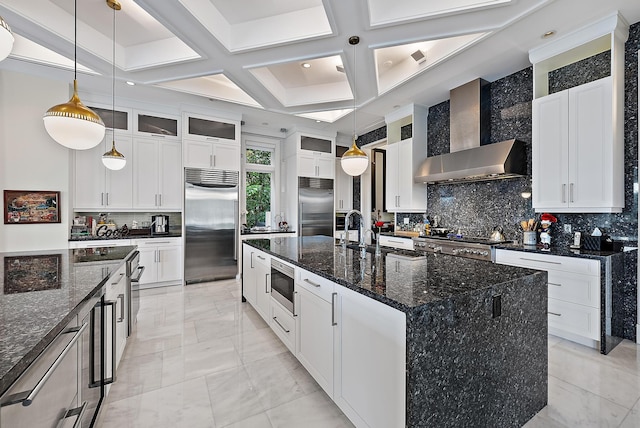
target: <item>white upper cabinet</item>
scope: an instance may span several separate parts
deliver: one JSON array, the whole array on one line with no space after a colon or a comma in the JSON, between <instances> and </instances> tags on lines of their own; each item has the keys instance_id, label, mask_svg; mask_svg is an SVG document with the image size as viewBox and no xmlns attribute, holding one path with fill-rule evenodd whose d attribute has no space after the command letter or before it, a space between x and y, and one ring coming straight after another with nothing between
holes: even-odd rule
<instances>
[{"instance_id":1,"label":"white upper cabinet","mask_svg":"<svg viewBox=\"0 0 640 428\"><path fill-rule=\"evenodd\" d=\"M75 172L74 183L74 210L91 210L108 208L112 210L119 210L130 209L132 205L133 150L131 137L116 134L114 139L112 130L108 130L102 143L92 149L74 151ZM109 170L103 166L101 156L110 149L114 140L117 150L125 156L127 163L123 169L116 171Z\"/></svg>"},{"instance_id":2,"label":"white upper cabinet","mask_svg":"<svg viewBox=\"0 0 640 428\"><path fill-rule=\"evenodd\" d=\"M328 138L315 135L309 135L301 133L295 136L297 147L298 171L298 176L324 178L333 179L335 171L335 138Z\"/></svg>"},{"instance_id":3,"label":"white upper cabinet","mask_svg":"<svg viewBox=\"0 0 640 428\"><path fill-rule=\"evenodd\" d=\"M347 174L342 168L340 159L335 159L335 184L334 188L335 202L335 210L338 212L349 212L353 207L353 177Z\"/></svg>"},{"instance_id":4,"label":"white upper cabinet","mask_svg":"<svg viewBox=\"0 0 640 428\"><path fill-rule=\"evenodd\" d=\"M420 106L408 105L395 111L385 117L387 124L386 171L386 209L390 212L402 211L415 212L424 212L426 208L426 184L414 182L414 175L421 163L426 157L426 109Z\"/></svg>"},{"instance_id":5,"label":"white upper cabinet","mask_svg":"<svg viewBox=\"0 0 640 428\"><path fill-rule=\"evenodd\" d=\"M533 105L533 144L532 148L533 206L537 211L576 212L620 212L624 206L624 185L621 177L624 167L622 152L614 140L612 103L612 76L534 100Z\"/></svg>"},{"instance_id":6,"label":"white upper cabinet","mask_svg":"<svg viewBox=\"0 0 640 428\"><path fill-rule=\"evenodd\" d=\"M180 210L182 206L182 166L181 157L182 147L179 142L169 141L159 138L135 138L134 143L134 173L133 186L134 190L133 209L149 209Z\"/></svg>"},{"instance_id":7,"label":"white upper cabinet","mask_svg":"<svg viewBox=\"0 0 640 428\"><path fill-rule=\"evenodd\" d=\"M189 113L183 115L184 130L183 135L184 167L209 168L240 171L241 158L240 121L213 118Z\"/></svg>"},{"instance_id":8,"label":"white upper cabinet","mask_svg":"<svg viewBox=\"0 0 640 428\"><path fill-rule=\"evenodd\" d=\"M628 36L628 26L614 13L553 43L544 45L529 52L530 59L534 65L534 98L532 108L533 133L532 150L532 205L537 212L544 211L590 213L606 213L621 212L624 207L624 126L623 110L624 92L624 43ZM558 92L549 95L549 72L607 50L611 51L610 76Z\"/></svg>"},{"instance_id":9,"label":"white upper cabinet","mask_svg":"<svg viewBox=\"0 0 640 428\"><path fill-rule=\"evenodd\" d=\"M179 116L168 115L156 113L152 113L140 111L134 111L134 119L133 130L134 134L142 136L150 136L158 138L179 140L181 136L180 121Z\"/></svg>"},{"instance_id":10,"label":"white upper cabinet","mask_svg":"<svg viewBox=\"0 0 640 428\"><path fill-rule=\"evenodd\" d=\"M104 123L106 128L114 131L116 135L120 134L131 135L133 114L131 109L119 107L113 107L98 103L87 103L88 107L100 116Z\"/></svg>"}]
</instances>

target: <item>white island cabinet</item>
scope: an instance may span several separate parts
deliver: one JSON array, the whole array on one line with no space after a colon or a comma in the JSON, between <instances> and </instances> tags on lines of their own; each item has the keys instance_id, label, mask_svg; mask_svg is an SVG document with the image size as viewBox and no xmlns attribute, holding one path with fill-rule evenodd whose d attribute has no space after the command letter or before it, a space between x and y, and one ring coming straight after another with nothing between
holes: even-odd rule
<instances>
[{"instance_id":1,"label":"white island cabinet","mask_svg":"<svg viewBox=\"0 0 640 428\"><path fill-rule=\"evenodd\" d=\"M323 389L357 427L385 428L406 426L406 317L404 313L391 307L306 270L296 266L295 281L295 313L286 317L279 302L271 301L269 314L284 322L276 323L274 319L269 320L269 325ZM263 261L258 262L257 256L275 257L247 244L243 244L243 294L249 303L262 315L264 309L260 307L260 298L269 288L267 278L269 273L259 272ZM286 324L293 319L296 325ZM295 332L295 341L289 336Z\"/></svg>"},{"instance_id":2,"label":"white island cabinet","mask_svg":"<svg viewBox=\"0 0 640 428\"><path fill-rule=\"evenodd\" d=\"M270 289L270 275L271 269L270 264L271 256L257 249L243 244L243 295L267 323L269 323L270 307L271 302Z\"/></svg>"}]
</instances>

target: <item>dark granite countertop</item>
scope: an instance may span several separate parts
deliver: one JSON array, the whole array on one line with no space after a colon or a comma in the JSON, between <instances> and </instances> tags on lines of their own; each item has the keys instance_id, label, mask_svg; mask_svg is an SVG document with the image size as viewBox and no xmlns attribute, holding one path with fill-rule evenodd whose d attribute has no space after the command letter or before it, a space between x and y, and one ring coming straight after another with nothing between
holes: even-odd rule
<instances>
[{"instance_id":1,"label":"dark granite countertop","mask_svg":"<svg viewBox=\"0 0 640 428\"><path fill-rule=\"evenodd\" d=\"M277 257L386 304L407 313L423 305L448 299L452 297L539 273L546 276L546 272L495 264L490 262L440 254L414 252L405 250L397 251L384 250L382 256L376 258L374 254L368 252L365 259L361 259L358 250L344 249L330 237L318 236L245 240L243 242ZM410 259L407 255L420 255L415 259Z\"/></svg>"},{"instance_id":2,"label":"dark granite countertop","mask_svg":"<svg viewBox=\"0 0 640 428\"><path fill-rule=\"evenodd\" d=\"M292 234L296 232L293 230L284 231L278 230L268 230L266 231L241 231L241 235L253 235L274 234Z\"/></svg>"},{"instance_id":3,"label":"dark granite countertop","mask_svg":"<svg viewBox=\"0 0 640 428\"><path fill-rule=\"evenodd\" d=\"M135 249L134 245L96 249L54 250L30 252L0 253L0 335L0 396L4 393L10 386L71 320L80 309L85 301L104 285L111 274L118 270L127 257Z\"/></svg>"},{"instance_id":4,"label":"dark granite countertop","mask_svg":"<svg viewBox=\"0 0 640 428\"><path fill-rule=\"evenodd\" d=\"M495 246L496 249L500 249L516 251L539 254L560 256L590 259L601 260L608 257L624 254L623 252L605 251L592 251L580 249L572 249L568 247L553 247L548 250L543 250L542 248L530 246L526 246L519 244L509 243L511 244L502 244Z\"/></svg>"}]
</instances>

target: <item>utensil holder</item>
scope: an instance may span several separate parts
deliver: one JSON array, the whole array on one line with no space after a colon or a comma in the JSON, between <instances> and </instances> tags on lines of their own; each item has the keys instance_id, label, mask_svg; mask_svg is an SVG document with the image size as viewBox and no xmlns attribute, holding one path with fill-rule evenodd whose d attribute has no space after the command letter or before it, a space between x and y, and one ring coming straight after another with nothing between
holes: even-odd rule
<instances>
[{"instance_id":1,"label":"utensil holder","mask_svg":"<svg viewBox=\"0 0 640 428\"><path fill-rule=\"evenodd\" d=\"M537 243L537 232L535 231L524 231L523 234L523 245L534 245L534 247Z\"/></svg>"}]
</instances>

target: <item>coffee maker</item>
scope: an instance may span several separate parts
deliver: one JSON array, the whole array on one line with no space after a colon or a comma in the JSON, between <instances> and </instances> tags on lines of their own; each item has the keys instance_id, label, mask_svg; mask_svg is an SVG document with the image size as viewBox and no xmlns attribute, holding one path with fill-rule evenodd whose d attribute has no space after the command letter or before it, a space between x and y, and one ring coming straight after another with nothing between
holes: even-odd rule
<instances>
[{"instance_id":1,"label":"coffee maker","mask_svg":"<svg viewBox=\"0 0 640 428\"><path fill-rule=\"evenodd\" d=\"M169 233L169 215L154 215L150 217L152 218L151 228L151 235L165 235Z\"/></svg>"}]
</instances>

